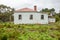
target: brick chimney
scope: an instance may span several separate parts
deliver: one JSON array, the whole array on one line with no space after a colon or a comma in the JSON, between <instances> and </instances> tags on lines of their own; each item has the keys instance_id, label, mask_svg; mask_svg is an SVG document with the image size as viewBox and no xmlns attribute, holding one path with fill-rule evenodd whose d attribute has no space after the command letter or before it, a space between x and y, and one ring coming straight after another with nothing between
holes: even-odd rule
<instances>
[{"instance_id":1,"label":"brick chimney","mask_svg":"<svg viewBox=\"0 0 60 40\"><path fill-rule=\"evenodd\" d=\"M35 4L34 9L34 11L37 11L37 6Z\"/></svg>"}]
</instances>

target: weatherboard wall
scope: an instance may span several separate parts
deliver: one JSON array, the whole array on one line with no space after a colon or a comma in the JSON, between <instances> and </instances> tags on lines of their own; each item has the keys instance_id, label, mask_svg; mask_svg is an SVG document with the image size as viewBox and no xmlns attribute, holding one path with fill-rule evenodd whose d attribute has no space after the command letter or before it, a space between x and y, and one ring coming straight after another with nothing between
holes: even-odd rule
<instances>
[{"instance_id":1,"label":"weatherboard wall","mask_svg":"<svg viewBox=\"0 0 60 40\"><path fill-rule=\"evenodd\" d=\"M28 12L23 13L25 12L19 13L21 12L17 13L14 13L14 23L17 24L48 24L48 14L44 13L31 12L30 13ZM30 20L30 15L33 15L33 20ZM19 19L19 15L22 15L22 19ZM44 19L41 19L41 15L44 15Z\"/></svg>"}]
</instances>

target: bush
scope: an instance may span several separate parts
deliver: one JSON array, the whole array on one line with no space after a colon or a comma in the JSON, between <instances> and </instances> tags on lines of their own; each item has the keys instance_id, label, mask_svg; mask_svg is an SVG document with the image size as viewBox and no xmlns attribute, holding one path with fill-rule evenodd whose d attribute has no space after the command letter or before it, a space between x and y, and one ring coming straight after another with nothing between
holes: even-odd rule
<instances>
[{"instance_id":1,"label":"bush","mask_svg":"<svg viewBox=\"0 0 60 40\"><path fill-rule=\"evenodd\" d=\"M7 40L7 36L5 35L0 39L3 40Z\"/></svg>"},{"instance_id":2,"label":"bush","mask_svg":"<svg viewBox=\"0 0 60 40\"><path fill-rule=\"evenodd\" d=\"M60 26L60 22L57 22L53 24L41 25L35 24L37 25L33 24L27 25L29 24L25 25L26 24L14 25L13 23L9 23L7 22L5 23L1 23L0 26L1 26L0 31L0 38L1 40L5 40L9 39L9 40L13 39L18 40L59 40L60 38L60 29L59 31Z\"/></svg>"}]
</instances>

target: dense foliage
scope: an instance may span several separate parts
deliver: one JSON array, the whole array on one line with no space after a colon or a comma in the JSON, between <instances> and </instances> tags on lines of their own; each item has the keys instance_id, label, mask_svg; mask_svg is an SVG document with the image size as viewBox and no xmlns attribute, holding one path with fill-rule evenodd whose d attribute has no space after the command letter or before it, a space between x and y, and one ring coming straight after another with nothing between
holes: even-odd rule
<instances>
[{"instance_id":1,"label":"dense foliage","mask_svg":"<svg viewBox=\"0 0 60 40\"><path fill-rule=\"evenodd\" d=\"M60 13L55 14L54 16L56 20L56 21L60 21Z\"/></svg>"},{"instance_id":2,"label":"dense foliage","mask_svg":"<svg viewBox=\"0 0 60 40\"><path fill-rule=\"evenodd\" d=\"M57 21L55 22L60 21L60 13L56 13L54 8L50 9L47 8L43 9L40 11L43 12L50 14L49 15L52 13L52 15L56 20Z\"/></svg>"},{"instance_id":3,"label":"dense foliage","mask_svg":"<svg viewBox=\"0 0 60 40\"><path fill-rule=\"evenodd\" d=\"M57 23L43 25L37 24L24 24L16 25L12 23L6 23L8 22L4 23L0 23L0 40L60 40L60 22L55 22Z\"/></svg>"},{"instance_id":4,"label":"dense foliage","mask_svg":"<svg viewBox=\"0 0 60 40\"><path fill-rule=\"evenodd\" d=\"M14 12L14 8L8 7L10 6L0 5L0 22L4 22L11 21L13 20L13 16L12 15Z\"/></svg>"},{"instance_id":5,"label":"dense foliage","mask_svg":"<svg viewBox=\"0 0 60 40\"><path fill-rule=\"evenodd\" d=\"M50 13L54 13L55 11L55 9L53 8L50 9L46 8L44 9L43 9L39 12L44 12L50 14Z\"/></svg>"}]
</instances>

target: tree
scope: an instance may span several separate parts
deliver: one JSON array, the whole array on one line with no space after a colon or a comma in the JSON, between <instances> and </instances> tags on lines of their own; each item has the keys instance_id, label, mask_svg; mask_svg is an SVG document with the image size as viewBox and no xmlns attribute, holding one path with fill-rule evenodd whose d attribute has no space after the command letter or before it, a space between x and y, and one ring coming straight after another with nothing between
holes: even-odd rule
<instances>
[{"instance_id":1,"label":"tree","mask_svg":"<svg viewBox=\"0 0 60 40\"><path fill-rule=\"evenodd\" d=\"M55 15L55 9L53 7L51 10L50 8L50 13L52 13L52 15Z\"/></svg>"},{"instance_id":2,"label":"tree","mask_svg":"<svg viewBox=\"0 0 60 40\"><path fill-rule=\"evenodd\" d=\"M52 12L54 12L56 10L53 8L49 10Z\"/></svg>"},{"instance_id":3,"label":"tree","mask_svg":"<svg viewBox=\"0 0 60 40\"><path fill-rule=\"evenodd\" d=\"M45 8L45 12L48 12L49 11L48 8Z\"/></svg>"},{"instance_id":4,"label":"tree","mask_svg":"<svg viewBox=\"0 0 60 40\"><path fill-rule=\"evenodd\" d=\"M4 5L0 5L0 19L3 21L9 21L7 20L12 21L12 15L14 12L14 8L9 7Z\"/></svg>"},{"instance_id":5,"label":"tree","mask_svg":"<svg viewBox=\"0 0 60 40\"><path fill-rule=\"evenodd\" d=\"M52 13L54 14L55 10L54 8L50 9L47 8L43 9L42 8L41 12L44 12L49 14Z\"/></svg>"},{"instance_id":6,"label":"tree","mask_svg":"<svg viewBox=\"0 0 60 40\"><path fill-rule=\"evenodd\" d=\"M55 22L60 21L60 13L56 13L54 16L56 20L57 21Z\"/></svg>"},{"instance_id":7,"label":"tree","mask_svg":"<svg viewBox=\"0 0 60 40\"><path fill-rule=\"evenodd\" d=\"M48 12L48 8L44 8L46 9L42 9L42 12Z\"/></svg>"}]
</instances>

